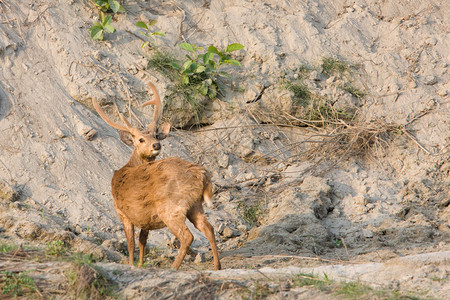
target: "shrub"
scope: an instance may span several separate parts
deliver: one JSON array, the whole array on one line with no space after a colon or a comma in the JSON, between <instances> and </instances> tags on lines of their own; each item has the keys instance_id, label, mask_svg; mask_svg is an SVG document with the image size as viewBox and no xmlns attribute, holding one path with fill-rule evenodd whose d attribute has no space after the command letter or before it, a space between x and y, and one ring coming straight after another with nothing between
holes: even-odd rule
<instances>
[{"instance_id":1,"label":"shrub","mask_svg":"<svg viewBox=\"0 0 450 300\"><path fill-rule=\"evenodd\" d=\"M209 46L207 51L205 52L203 47L198 47L195 45L187 43L183 43L178 46L184 50L188 51L191 55L186 55L187 59L181 67L178 63L173 63L172 67L178 71L179 71L182 76L182 84L192 86L194 91L204 96L207 96L211 99L216 98L217 94L224 96L224 92L220 89L217 81L219 77L230 77L229 74L220 69L225 65L230 65L241 66L240 62L231 58L231 52L245 48L243 45L236 43L228 45L226 49L220 52L214 45Z\"/></svg>"},{"instance_id":2,"label":"shrub","mask_svg":"<svg viewBox=\"0 0 450 300\"><path fill-rule=\"evenodd\" d=\"M142 44L142 48L146 47L147 46L152 47L152 41L151 37L156 35L157 36L165 37L165 33L164 33L160 31L156 31L152 32L151 29L151 27L157 23L157 20L151 20L147 23L140 21L136 23L136 27L137 26L144 29L146 31L141 31L142 34L147 37L148 41L147 41Z\"/></svg>"}]
</instances>

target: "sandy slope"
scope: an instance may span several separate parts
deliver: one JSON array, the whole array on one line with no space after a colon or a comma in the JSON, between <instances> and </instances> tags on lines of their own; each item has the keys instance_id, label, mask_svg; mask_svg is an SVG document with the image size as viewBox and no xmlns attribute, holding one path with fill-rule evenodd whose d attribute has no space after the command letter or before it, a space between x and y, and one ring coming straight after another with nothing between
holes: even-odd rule
<instances>
[{"instance_id":1,"label":"sandy slope","mask_svg":"<svg viewBox=\"0 0 450 300\"><path fill-rule=\"evenodd\" d=\"M183 55L176 45L184 41L206 46L212 44L223 47L236 41L246 46L238 55L244 67L233 71L233 84L244 92L229 89L225 102L215 101L206 115L211 126L200 132L178 131L163 144L163 157L175 155L204 164L212 171L217 185L217 209L207 211L217 232L226 268L247 267L248 256L292 255L382 262L401 255L448 250L450 228L449 193L449 64L450 52L449 25L450 4L446 1L244 1L133 1L124 3L127 13L116 15L113 24L118 30L103 42L91 41L88 30L97 17L97 11L91 1L42 1L0 1L0 191L3 191L0 222L2 239L41 243L61 239L70 244L74 250L93 253L98 257L121 261L124 235L112 204L109 185L112 172L127 161L130 150L119 141L116 131L105 124L90 108L90 98L96 96L106 105L115 99L125 112L129 100L141 102L148 98L146 81L153 80L164 97L168 83L164 76L146 67L146 58L151 52L142 49L136 21L157 18L157 29L166 32L166 38L154 40L159 47ZM304 173L312 162L293 158L294 150L285 151L287 145L307 139L309 131L301 128L255 126L255 120L266 121L255 113L267 109L275 114L291 95L280 87L280 77L292 78L302 64L318 70L308 80L312 90L339 102L356 104L365 120L376 119L407 126L411 136L399 136L385 155L369 161L351 159L321 175ZM358 66L353 81L367 96L357 99L337 88L335 79L320 72L320 61L323 56L338 57ZM441 271L448 265L448 258L440 261L436 270L418 268L416 276L433 283L429 296L443 297L449 274ZM254 228L241 217L242 203L262 203L265 213ZM170 236L165 230L151 234L151 244L164 247ZM193 249L207 253L207 241L197 232ZM256 192L246 184L265 177L270 179ZM264 164L248 163L256 155L267 155L273 159ZM266 262L256 259L255 266L285 266L282 261ZM145 123L153 113L147 107L137 116ZM295 259L287 262L297 267L307 263ZM433 276L443 277L435 288ZM253 101L260 93L261 101Z\"/></svg>"}]
</instances>

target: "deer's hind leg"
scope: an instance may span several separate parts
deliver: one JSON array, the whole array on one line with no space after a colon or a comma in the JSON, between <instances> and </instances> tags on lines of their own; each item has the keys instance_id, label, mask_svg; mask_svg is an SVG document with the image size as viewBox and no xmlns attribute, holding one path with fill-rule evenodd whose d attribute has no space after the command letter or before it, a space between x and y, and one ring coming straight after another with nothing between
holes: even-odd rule
<instances>
[{"instance_id":1,"label":"deer's hind leg","mask_svg":"<svg viewBox=\"0 0 450 300\"><path fill-rule=\"evenodd\" d=\"M149 232L148 230L141 229L139 237L139 260L138 267L142 267L145 253L145 247L146 245Z\"/></svg>"},{"instance_id":2,"label":"deer's hind leg","mask_svg":"<svg viewBox=\"0 0 450 300\"><path fill-rule=\"evenodd\" d=\"M161 219L166 225L171 232L177 237L180 242L180 249L172 265L172 268L177 270L180 266L184 259L189 248L193 241L193 236L187 226L185 222L187 217L182 213L178 212L173 213L173 212L169 215L158 215Z\"/></svg>"},{"instance_id":3,"label":"deer's hind leg","mask_svg":"<svg viewBox=\"0 0 450 300\"><path fill-rule=\"evenodd\" d=\"M215 237L214 230L212 226L207 219L205 214L201 203L196 203L190 210L187 215L187 217L194 225L194 226L204 234L210 243L213 254L214 262L214 270L220 270L221 268L217 246L215 241Z\"/></svg>"}]
</instances>

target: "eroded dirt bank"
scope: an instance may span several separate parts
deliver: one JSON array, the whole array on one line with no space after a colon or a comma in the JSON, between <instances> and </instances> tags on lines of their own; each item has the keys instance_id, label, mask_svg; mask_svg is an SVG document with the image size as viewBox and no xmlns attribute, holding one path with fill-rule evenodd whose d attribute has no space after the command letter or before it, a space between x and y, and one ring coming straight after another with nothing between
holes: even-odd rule
<instances>
[{"instance_id":1,"label":"eroded dirt bank","mask_svg":"<svg viewBox=\"0 0 450 300\"><path fill-rule=\"evenodd\" d=\"M0 234L2 245L23 245L23 258L2 253L1 271L26 272L35 277L42 296L69 297L60 291L50 294L41 289L54 281L70 285L64 271L72 264L57 262L37 263L33 248L46 249L56 247L93 256L109 280L116 283L116 296L133 298L172 297L261 297L322 298L346 297L329 290L303 286L293 279L295 275L315 273L322 282L324 274L334 281L348 280L426 298L444 298L449 293L448 268L450 222L449 137L449 3L445 1L220 1L123 1L124 13L111 14L115 33L105 34L104 42L91 40L89 29L98 18L98 7L88 1L0 1ZM176 252L177 243L167 230L150 232L147 265L143 270L119 264L127 258L124 234L111 200L110 183L112 172L127 162L131 150L120 141L117 133L92 111L91 98L96 97L115 120L118 107L137 126L150 122L153 110L138 105L149 98L147 80L156 84L165 102L164 119L171 121L176 130L164 141L161 157L178 156L205 166L211 171L215 185L215 209L207 209L208 217L215 229L225 271L203 272L211 267L208 241L194 229L194 255L178 273L167 270ZM217 100L203 99L200 115L180 95L173 78L153 64L157 50L183 61L186 52L177 47L181 42L223 48L234 42L246 46L233 54L243 67L230 66L225 69L232 77L222 82L226 95ZM135 22L158 19L154 29L165 33L165 37L153 36L154 49L141 47L144 38ZM56 270L54 279L43 277L41 270Z\"/></svg>"}]
</instances>

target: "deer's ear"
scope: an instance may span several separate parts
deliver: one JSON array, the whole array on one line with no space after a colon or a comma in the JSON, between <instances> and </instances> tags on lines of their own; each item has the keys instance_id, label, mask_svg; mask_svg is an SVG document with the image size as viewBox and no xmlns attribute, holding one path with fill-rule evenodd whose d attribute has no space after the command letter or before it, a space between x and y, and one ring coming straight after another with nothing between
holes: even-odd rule
<instances>
[{"instance_id":1,"label":"deer's ear","mask_svg":"<svg viewBox=\"0 0 450 300\"><path fill-rule=\"evenodd\" d=\"M160 126L159 126L158 130L157 137L159 140L162 140L169 136L170 129L171 127L170 123L165 123Z\"/></svg>"},{"instance_id":2,"label":"deer's ear","mask_svg":"<svg viewBox=\"0 0 450 300\"><path fill-rule=\"evenodd\" d=\"M133 146L133 137L130 132L120 130L119 133L120 138L123 143L129 146Z\"/></svg>"}]
</instances>

